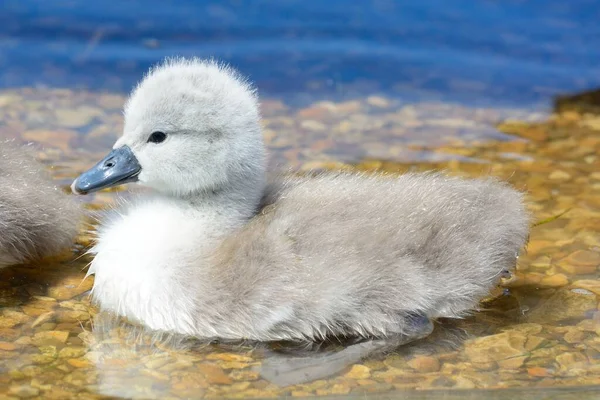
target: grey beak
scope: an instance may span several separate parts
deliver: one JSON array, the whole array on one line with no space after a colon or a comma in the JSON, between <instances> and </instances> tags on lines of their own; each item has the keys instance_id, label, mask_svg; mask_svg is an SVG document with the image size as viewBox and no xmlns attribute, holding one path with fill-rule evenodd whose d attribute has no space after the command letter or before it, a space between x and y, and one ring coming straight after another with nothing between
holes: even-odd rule
<instances>
[{"instance_id":1,"label":"grey beak","mask_svg":"<svg viewBox=\"0 0 600 400\"><path fill-rule=\"evenodd\" d=\"M141 166L132 151L128 146L123 146L113 150L103 159L90 169L82 174L75 180L71 186L72 191L76 194L82 195L97 191L106 188L130 182L134 182L138 180L138 176L141 170Z\"/></svg>"}]
</instances>

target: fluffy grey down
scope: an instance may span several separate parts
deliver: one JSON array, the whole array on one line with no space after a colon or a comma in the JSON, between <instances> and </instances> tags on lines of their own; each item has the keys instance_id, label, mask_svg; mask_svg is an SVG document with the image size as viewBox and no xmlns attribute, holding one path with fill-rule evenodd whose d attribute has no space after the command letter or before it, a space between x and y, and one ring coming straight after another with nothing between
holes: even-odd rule
<instances>
[{"instance_id":1,"label":"fluffy grey down","mask_svg":"<svg viewBox=\"0 0 600 400\"><path fill-rule=\"evenodd\" d=\"M503 271L515 267L518 254L528 235L528 217L523 205L522 194L495 179L469 180L448 177L440 174L408 174L399 176L340 174L327 173L314 178L292 178L269 185L263 211L239 231L226 238L216 252L205 287L216 287L214 291L198 293L197 302L199 313L198 323L230 324L233 331L251 332L275 310L285 317L261 334L261 338L312 338L333 335L386 336L403 332L406 318L417 313L431 318L463 316L476 308L478 303L498 281Z\"/></svg>"},{"instance_id":2,"label":"fluffy grey down","mask_svg":"<svg viewBox=\"0 0 600 400\"><path fill-rule=\"evenodd\" d=\"M42 164L36 161L32 149L7 141L0 141L0 267L22 263L58 253L71 245L77 232L81 211L77 202L55 185L47 175Z\"/></svg>"},{"instance_id":3,"label":"fluffy grey down","mask_svg":"<svg viewBox=\"0 0 600 400\"><path fill-rule=\"evenodd\" d=\"M104 309L138 321L153 329L203 337L261 340L302 339L317 340L329 335L386 337L405 333L410 317L461 317L473 310L496 283L504 270L513 268L528 234L529 220L521 193L495 179L460 179L437 174L375 175L328 173L310 177L282 177L267 184L265 154L256 90L233 70L218 63L196 59L173 59L154 67L133 91L125 107L124 131L113 147L131 153L127 162L139 166L138 183L154 190L125 203L101 225L89 273L95 275L93 299ZM159 130L166 139L158 143L149 139Z\"/></svg>"}]
</instances>

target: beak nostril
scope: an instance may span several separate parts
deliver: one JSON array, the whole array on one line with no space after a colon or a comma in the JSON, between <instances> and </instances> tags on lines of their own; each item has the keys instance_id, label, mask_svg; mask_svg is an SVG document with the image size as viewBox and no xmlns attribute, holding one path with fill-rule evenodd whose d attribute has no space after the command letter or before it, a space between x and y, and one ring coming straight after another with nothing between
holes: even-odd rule
<instances>
[{"instance_id":1,"label":"beak nostril","mask_svg":"<svg viewBox=\"0 0 600 400\"><path fill-rule=\"evenodd\" d=\"M115 164L113 160L111 159L112 160L107 160L104 164L105 167L110 168L114 167Z\"/></svg>"}]
</instances>

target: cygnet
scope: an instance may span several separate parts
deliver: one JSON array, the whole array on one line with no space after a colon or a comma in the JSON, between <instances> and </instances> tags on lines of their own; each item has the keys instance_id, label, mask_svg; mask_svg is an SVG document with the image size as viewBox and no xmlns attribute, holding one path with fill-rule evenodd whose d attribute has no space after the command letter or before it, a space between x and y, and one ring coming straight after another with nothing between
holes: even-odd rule
<instances>
[{"instance_id":1,"label":"cygnet","mask_svg":"<svg viewBox=\"0 0 600 400\"><path fill-rule=\"evenodd\" d=\"M72 244L77 233L82 214L79 203L62 191L48 176L43 165L36 160L32 149L9 141L1 141L0 149L0 268L11 265L34 261L47 256L52 256L66 249Z\"/></svg>"},{"instance_id":2,"label":"cygnet","mask_svg":"<svg viewBox=\"0 0 600 400\"><path fill-rule=\"evenodd\" d=\"M404 334L414 318L460 318L473 311L507 269L513 268L528 234L529 225L522 194L496 179L467 180L434 173L397 175L341 173L324 173L309 177L283 176L267 183L265 155L256 90L234 70L215 62L196 59L172 59L152 68L132 93L125 107L124 131L108 156L75 180L71 188L79 195L133 181L153 189L117 209L99 228L89 273L96 275L92 295L101 308L142 323L150 328L207 338L271 340L320 340L326 337L350 336L380 338Z\"/></svg>"}]
</instances>

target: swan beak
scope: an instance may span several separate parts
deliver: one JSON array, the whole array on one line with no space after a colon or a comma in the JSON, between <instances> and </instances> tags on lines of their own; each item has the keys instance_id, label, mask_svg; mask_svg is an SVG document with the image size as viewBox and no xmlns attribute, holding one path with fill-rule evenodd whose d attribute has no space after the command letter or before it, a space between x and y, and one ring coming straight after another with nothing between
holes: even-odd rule
<instances>
[{"instance_id":1,"label":"swan beak","mask_svg":"<svg viewBox=\"0 0 600 400\"><path fill-rule=\"evenodd\" d=\"M134 182L138 180L138 176L142 168L131 149L127 146L123 146L113 150L103 159L90 169L82 174L72 183L71 188L73 193L81 195L91 193L106 188L111 187L130 182Z\"/></svg>"}]
</instances>

